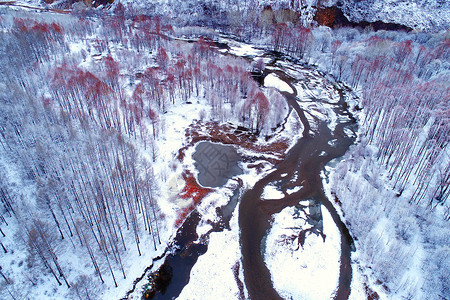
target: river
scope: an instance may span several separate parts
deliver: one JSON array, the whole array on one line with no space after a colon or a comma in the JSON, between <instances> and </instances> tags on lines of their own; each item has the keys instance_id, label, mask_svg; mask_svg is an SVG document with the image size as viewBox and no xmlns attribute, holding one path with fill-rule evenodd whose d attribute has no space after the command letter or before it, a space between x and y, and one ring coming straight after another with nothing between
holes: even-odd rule
<instances>
[{"instance_id":1,"label":"river","mask_svg":"<svg viewBox=\"0 0 450 300\"><path fill-rule=\"evenodd\" d=\"M333 108L335 113L339 116L345 116L348 121L339 123L333 132L327 127L327 122L318 120L315 126L316 130L311 130L311 125L299 105L296 90L292 83L296 81L281 71L277 71L277 75L291 87L294 93L283 93L290 106L296 111L304 127L303 136L289 151L284 161L277 165L274 171L270 173L255 184L253 188L245 193L241 199L239 211L239 223L241 231L240 240L241 244L245 283L248 290L250 299L282 299L273 287L270 273L265 264L261 249L262 240L270 228L271 216L289 206L293 206L304 200L313 199L321 203L330 213L341 235L341 257L338 288L334 299L347 299L350 293L350 287L352 275L351 261L350 257L353 241L345 225L341 220L338 213L324 193L320 173L328 162L343 155L354 141L344 133L344 127L355 127L356 121L348 110L342 90L338 90L341 99ZM281 188L288 183L292 184L293 180L304 187L299 191L276 201L262 201L261 196L266 185L275 182L282 182Z\"/></svg>"},{"instance_id":2,"label":"river","mask_svg":"<svg viewBox=\"0 0 450 300\"><path fill-rule=\"evenodd\" d=\"M289 111L295 110L303 126L303 135L289 151L282 162L275 166L273 170L257 182L253 187L241 194L242 186L241 181L227 205L217 209L222 219L218 224L212 224L212 229L204 236L199 238L195 232L201 216L194 211L178 230L174 241L164 254L164 264L155 272L149 273L147 277L153 277L157 287L146 292L143 299L175 299L190 281L190 271L199 257L207 251L208 246L198 241L206 237L212 232L219 232L227 228L228 222L235 207L239 202L239 222L244 280L250 299L282 299L273 286L271 275L265 264L263 254L263 240L270 229L272 216L287 207L296 205L303 200L308 200L316 205L320 204L327 209L340 233L340 262L338 287L335 293L334 299L348 299L352 277L351 252L354 247L352 237L333 205L324 193L321 175L325 165L334 159L342 156L354 142L354 138L347 135L344 130L356 131L356 121L348 109L345 99L345 90L336 83L329 83L339 95L339 102L327 103L339 120L332 131L328 125L329 121L318 118L308 118L300 105L301 101L297 95L295 84L301 81L283 70L282 65L277 65L278 61L291 64L291 66L305 69L279 53L265 52L262 56L272 60L262 75L254 77L261 85L264 81L264 77L274 72L279 78L290 86L293 92L281 92L290 106ZM294 186L303 186L296 193L285 193L285 197L277 200L265 201L261 198L264 188L271 183L276 183L283 191ZM232 174L226 174L226 178L215 179L211 185L215 187L223 185ZM203 184L212 178L199 174ZM308 215L312 219L320 217L320 211L318 216ZM245 56L249 61L257 58ZM226 49L226 44L221 43L221 48ZM199 148L211 145L203 143ZM320 233L321 229L319 225L316 230ZM197 161L196 168L200 167Z\"/></svg>"}]
</instances>

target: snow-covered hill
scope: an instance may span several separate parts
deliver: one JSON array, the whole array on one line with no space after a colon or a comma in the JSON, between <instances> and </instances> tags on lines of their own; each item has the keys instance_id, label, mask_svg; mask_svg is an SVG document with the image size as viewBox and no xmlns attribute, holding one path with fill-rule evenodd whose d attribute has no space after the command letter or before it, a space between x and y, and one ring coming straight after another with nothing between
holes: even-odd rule
<instances>
[{"instance_id":1,"label":"snow-covered hill","mask_svg":"<svg viewBox=\"0 0 450 300\"><path fill-rule=\"evenodd\" d=\"M445 0L434 0L429 1L417 0L350 0L338 1L334 0L329 2L339 6L348 19L353 22L366 21L370 22L381 21L388 23L395 23L405 25L416 30L433 31L448 30L450 22L450 2Z\"/></svg>"},{"instance_id":2,"label":"snow-covered hill","mask_svg":"<svg viewBox=\"0 0 450 300\"><path fill-rule=\"evenodd\" d=\"M405 25L415 30L436 32L450 29L450 1L442 0L363 0L327 0L323 1L315 0L200 0L176 1L172 0L115 0L113 6L120 2L126 6L132 5L138 12L162 14L171 17L180 17L187 18L200 15L208 16L208 12L217 12L209 16L217 18L223 16L230 18L234 11L240 11L261 10L265 7L270 6L274 9L289 9L299 11L299 17L304 25L310 25L317 7L321 5L328 7L333 6L340 8L346 17L353 22L365 21L370 22L380 21L384 22ZM67 8L74 1L64 0L57 0L48 5L44 0L19 0L15 2L29 5L59 8ZM85 3L96 2L86 0ZM78 8L84 4L77 4Z\"/></svg>"}]
</instances>

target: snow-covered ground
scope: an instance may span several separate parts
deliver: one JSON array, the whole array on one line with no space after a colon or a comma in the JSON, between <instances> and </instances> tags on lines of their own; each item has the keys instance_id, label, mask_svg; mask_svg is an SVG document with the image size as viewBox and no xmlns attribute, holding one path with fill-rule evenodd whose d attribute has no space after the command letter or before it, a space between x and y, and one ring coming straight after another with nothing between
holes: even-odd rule
<instances>
[{"instance_id":1,"label":"snow-covered ground","mask_svg":"<svg viewBox=\"0 0 450 300\"><path fill-rule=\"evenodd\" d=\"M449 263L448 259L438 257L448 250L442 248L440 237L443 232L449 232L448 225L433 212L424 213L421 209L407 204L407 197L397 197L395 193L388 188L388 182L383 177L381 169L372 174L361 171L354 172L345 170L353 164L344 160L334 168L330 168L330 182L325 185L330 197L334 193L342 203L342 209L345 213L345 219L350 221L350 230L358 239L355 243L357 251L352 255L354 270L358 276L383 298L395 297L399 299L408 295L414 295L419 299L424 297L427 292L429 299L435 299L435 292L429 292L434 284L427 279L428 272L442 272ZM386 278L387 282L377 283L375 278ZM442 265L437 269L435 265L438 260ZM370 203L366 203L360 199L371 199ZM435 288L440 289L440 282Z\"/></svg>"},{"instance_id":2,"label":"snow-covered ground","mask_svg":"<svg viewBox=\"0 0 450 300\"><path fill-rule=\"evenodd\" d=\"M357 22L362 20L370 22L379 21L401 24L408 26L416 30L435 31L448 29L450 22L450 5L448 1L432 0L433 1L410 0L395 1L389 0L356 1L346 0L340 1L334 0L329 0L325 1L321 1L322 5L329 6L338 5L343 11L349 20ZM123 5L133 4L134 8L143 12L151 11L152 10L166 15L175 18L185 15L201 15L202 9L193 1L189 1L179 2L170 0L144 1L120 0ZM277 1L261 0L256 2L240 0L241 1L229 0L223 1L215 2L216 7L223 11L243 10L254 9L258 7L262 10L266 5L270 5L275 9L283 7L289 7L293 2L286 0ZM317 0L302 1L300 9L300 20L302 25L307 26L312 23L318 2ZM34 6L61 7L63 3L67 3L67 1L56 1L50 5L46 4L39 0L18 0L16 3Z\"/></svg>"},{"instance_id":3,"label":"snow-covered ground","mask_svg":"<svg viewBox=\"0 0 450 300\"><path fill-rule=\"evenodd\" d=\"M363 20L369 22L382 21L386 23L393 23L402 24L419 31L433 31L448 30L450 23L450 5L449 1L441 1L437 0L433 1L407 0L400 1L384 0L362 1L354 1L347 0L341 1L342 9L345 15L352 21L358 22ZM336 4L337 0L327 1Z\"/></svg>"},{"instance_id":4,"label":"snow-covered ground","mask_svg":"<svg viewBox=\"0 0 450 300\"><path fill-rule=\"evenodd\" d=\"M275 288L284 299L331 299L337 286L339 274L340 258L340 234L328 211L322 206L323 226L323 232L326 237L324 242L322 236L314 234L307 235L303 248L299 243L298 238L285 244L282 240L293 235L298 235L300 231L312 227L306 222L304 211L299 211L294 207L289 207L273 216L273 223L266 240L265 261L270 271Z\"/></svg>"},{"instance_id":5,"label":"snow-covered ground","mask_svg":"<svg viewBox=\"0 0 450 300\"><path fill-rule=\"evenodd\" d=\"M258 49L254 46L250 44L246 44L237 42L229 39L219 39L219 42L226 42L230 48L228 51L230 53L237 56L249 56L253 57L262 55L264 52L264 50Z\"/></svg>"},{"instance_id":6,"label":"snow-covered ground","mask_svg":"<svg viewBox=\"0 0 450 300\"><path fill-rule=\"evenodd\" d=\"M115 268L116 288L106 264L98 260L105 284L101 285L85 247L80 247L75 237L71 237L65 228L62 229L68 243L55 243L59 261L70 285L86 286L91 296L97 299L113 299L124 296L131 288L135 279L141 276L145 268L152 264L152 259L162 254L173 237L176 229L173 225L180 210L191 203L180 202L177 196L186 184L180 175L183 170L191 168L193 164L189 157L183 162L187 165L181 166L176 157L179 149L183 147L186 139L185 130L195 119L199 119L200 112L210 115L204 98L190 98L191 105L178 100L166 113L159 116L157 127L157 137L154 143L153 151L143 145L140 140L133 139L129 140L154 173L155 197L157 205L164 220L159 220L159 236L162 244L157 243L157 249L154 249L153 238L147 231L141 232L139 238L142 255L137 254L134 233L129 229L124 231L124 242L129 248L122 253L122 263L126 274L126 278ZM2 287L1 295L8 299L9 292L17 299L26 299L32 294L35 299L58 299L76 297L75 290L60 285L46 272L40 272L40 261L30 261L27 233L19 231L21 224L13 217L7 217L8 226L1 226L6 235L1 241L9 253L1 253L1 262L2 272L14 285ZM32 213L37 197L36 184L23 178L23 170L17 168L13 160L4 155L0 155L0 167L2 168L3 182L13 197L19 197L24 204ZM72 37L68 37L67 55L75 62L84 53L86 59L77 61L76 66L84 70L97 70L100 61L106 57L106 53L98 55L94 50L97 36L94 34L82 40L72 41ZM125 95L132 95L134 86L128 82L127 69L121 70ZM73 22L72 16L55 15L47 20L65 23ZM117 59L117 52L123 50L121 45L110 43L108 53ZM25 210L17 213L28 219L42 217L36 214L31 215ZM35 17L30 13L18 10L17 16L26 18ZM147 120L143 120L148 133L153 132L153 125ZM10 18L6 18L3 26L9 26ZM36 20L45 19L42 15L37 15ZM152 61L152 56L148 55L147 61ZM1 89L0 94L7 94ZM0 89L7 88L1 84ZM174 182L171 186L166 182ZM54 235L55 241L60 240ZM61 57L55 57L57 62ZM143 218L141 213L137 218ZM30 266L35 265L30 272Z\"/></svg>"},{"instance_id":7,"label":"snow-covered ground","mask_svg":"<svg viewBox=\"0 0 450 300\"><path fill-rule=\"evenodd\" d=\"M276 75L273 73L269 73L264 79L264 86L267 87L272 87L282 92L287 92L293 94L294 92L290 86Z\"/></svg>"},{"instance_id":8,"label":"snow-covered ground","mask_svg":"<svg viewBox=\"0 0 450 300\"><path fill-rule=\"evenodd\" d=\"M273 185L266 185L264 189L263 193L261 196L262 199L267 200L272 200L281 199L285 197L284 193L275 186Z\"/></svg>"},{"instance_id":9,"label":"snow-covered ground","mask_svg":"<svg viewBox=\"0 0 450 300\"><path fill-rule=\"evenodd\" d=\"M347 120L340 120L333 110L333 106L340 100L340 96L333 83L322 75L317 71L298 66L288 61L278 61L274 67L267 67L271 70L281 70L296 80L293 85L296 90L298 102L301 108L306 112L306 117L314 129L317 120L326 121L329 127L333 132L338 122ZM265 86L271 86L286 92L293 93L292 88L272 72L265 79Z\"/></svg>"},{"instance_id":10,"label":"snow-covered ground","mask_svg":"<svg viewBox=\"0 0 450 300\"><path fill-rule=\"evenodd\" d=\"M152 166L159 187L156 199L165 218L160 231L162 243L155 251L151 235L141 236L141 244L147 246L141 257L130 251L123 257L127 278L116 276L118 287L114 289L111 277L106 277L106 284L98 288L95 283L90 283L98 297L109 299L124 295L153 259L162 253L172 238L176 229L174 225L179 210L190 205L189 200L182 200L177 196L183 188L185 183L181 175L185 169L195 174L192 158L193 146L186 151L186 156L181 163L176 158L179 149L185 146L185 129L202 115L212 116L203 97L192 97L189 104L178 102L160 116L159 126L166 129L160 132L155 142L156 157L136 142L136 147ZM383 269L393 273L396 268L405 270L397 281L399 287L395 292L398 297L413 294L422 296L426 294L421 288L425 283L427 272L432 272L437 260L428 259L427 255L442 255L442 264L448 264L447 250L441 248L430 250L424 236L429 235L432 242L440 237L433 235L436 226L423 230L424 224L433 224L429 219L421 223L416 220L409 220L415 234L407 235L409 229L380 214L374 214L366 223L354 225L352 234L362 239L356 243L357 252L352 255L353 266L352 299L362 299L365 295L363 283L367 283L383 297L389 295L374 279L384 275L377 270ZM268 234L266 245L266 262L271 271L275 287L283 297L307 299L329 299L336 287L339 264L339 235L327 211L322 207L325 242L320 235L308 235L304 246L297 249L296 245L280 246L279 240L284 236L296 233L291 227L308 228L303 219L293 217L295 207L286 209L275 216L272 229ZM210 235L208 252L199 258L191 273L191 280L180 295L180 299L209 299L211 294L224 299L240 298L234 269L239 263L239 230L237 222L238 210L237 205L230 223L231 229ZM340 164L337 169L329 169L333 188L327 187L342 198L343 208L350 220L359 212L367 212L368 206L361 202L352 201L355 196L343 186L357 189L359 194L367 193L374 196L375 207L394 216L406 211L412 215L417 214L406 205L406 196L399 198L404 202L386 204L386 199L395 199L395 193L384 187L386 183L374 173L382 173L382 169L375 170L368 177L362 172L347 172L345 165ZM27 274L28 251L25 239L17 244L15 229L20 226L14 218L8 218L9 226L3 229L7 235L1 240L7 249L15 249L2 256L1 265L4 273L15 281L13 293L24 299L30 291L38 298L55 299L72 296L67 288L58 286L55 281L36 273L38 287L29 287L33 274ZM310 112L307 116L311 122L316 118L327 121L332 131L338 122L345 121L337 119L332 107L340 98L332 84L317 73L285 62L278 65L290 75L301 80L295 85L301 107ZM75 277L84 273L89 280L95 277L85 250L78 248L57 248L58 253L71 253L67 256L61 256L61 263L71 267L67 272L69 281L75 282ZM203 200L198 209L204 217L197 229L199 235L207 232L211 227L206 220L216 220L215 207L224 205L230 196L229 190L225 188L216 190ZM13 191L17 194L32 201L36 196L35 186L20 178L19 174L5 158L1 156L0 165ZM302 127L294 110L273 139L288 139L291 146L301 137ZM265 52L251 45L224 39L230 46L230 54L258 59ZM245 174L240 176L246 189L250 188L274 166L266 163L262 172L247 168L244 163ZM265 78L265 87L293 93L292 88L273 73ZM79 56L93 46L94 34L87 42L74 41L67 47L71 53ZM280 199L283 194L274 186L266 186L263 199ZM398 259L395 264L390 265L370 250L371 246ZM84 69L90 69L100 57L89 55L78 66ZM133 245L133 237L130 231L125 238L127 244ZM146 129L152 133L152 124L146 120ZM249 156L258 154L240 149ZM298 191L300 186L287 191L291 193ZM358 231L362 228L371 228L369 232ZM390 240L392 236L401 236L402 239ZM243 282L243 274L239 271L238 278ZM114 57L117 49L112 47L111 52ZM373 264L377 271L369 271ZM125 93L133 94L130 87ZM267 154L264 158L277 158ZM257 143L265 144L262 138ZM446 244L439 241L438 247ZM430 261L431 267L424 266Z\"/></svg>"}]
</instances>

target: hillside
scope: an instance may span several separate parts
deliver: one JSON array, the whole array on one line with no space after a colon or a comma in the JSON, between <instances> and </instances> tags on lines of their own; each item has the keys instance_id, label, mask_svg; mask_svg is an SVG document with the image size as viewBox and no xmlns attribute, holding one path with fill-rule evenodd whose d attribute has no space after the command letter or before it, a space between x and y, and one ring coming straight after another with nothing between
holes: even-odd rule
<instances>
[{"instance_id":1,"label":"hillside","mask_svg":"<svg viewBox=\"0 0 450 300\"><path fill-rule=\"evenodd\" d=\"M86 1L76 7L80 8L85 5L107 7L114 6L120 2L125 5L132 5L141 13L156 13L171 17L180 17L180 13L186 19L205 14L212 14L216 18L235 10L245 10L262 9L270 5L274 10L287 9L298 12L297 18L305 27L310 25L318 7L335 7L341 10L347 19L352 22L357 22L365 21L370 23L378 21L395 24L404 25L415 30L433 32L449 29L450 19L450 2L440 0L427 1L413 0L402 0L398 1L388 0L372 0L368 1L346 0L297 0L293 1L283 0L279 1L259 0L219 0L197 1L192 0L179 2L171 0L137 1L123 0L119 1ZM54 1L33 0L19 0L15 3L23 3L34 6L56 8L71 8L73 1L61 0Z\"/></svg>"}]
</instances>

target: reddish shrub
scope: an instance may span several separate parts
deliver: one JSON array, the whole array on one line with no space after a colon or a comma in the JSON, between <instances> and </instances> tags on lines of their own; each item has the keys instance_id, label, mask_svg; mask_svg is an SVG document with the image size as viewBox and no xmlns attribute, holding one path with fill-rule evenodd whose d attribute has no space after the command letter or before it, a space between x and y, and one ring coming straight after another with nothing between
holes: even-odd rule
<instances>
[{"instance_id":1,"label":"reddish shrub","mask_svg":"<svg viewBox=\"0 0 450 300\"><path fill-rule=\"evenodd\" d=\"M176 226L180 226L182 223L196 207L205 196L212 191L212 189L201 187L197 182L192 173L188 171L183 172L183 177L186 183L184 187L179 196L183 199L192 199L193 203L189 206L184 208L180 211L177 219L175 223Z\"/></svg>"}]
</instances>

